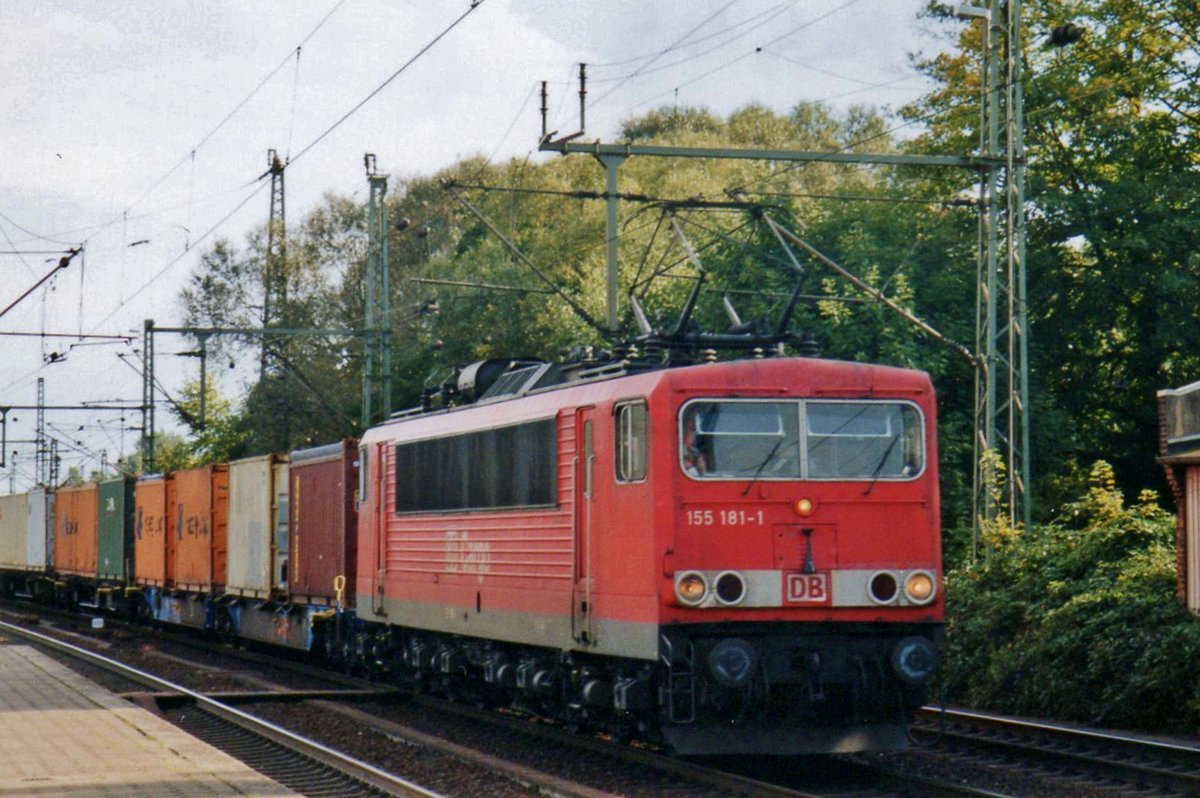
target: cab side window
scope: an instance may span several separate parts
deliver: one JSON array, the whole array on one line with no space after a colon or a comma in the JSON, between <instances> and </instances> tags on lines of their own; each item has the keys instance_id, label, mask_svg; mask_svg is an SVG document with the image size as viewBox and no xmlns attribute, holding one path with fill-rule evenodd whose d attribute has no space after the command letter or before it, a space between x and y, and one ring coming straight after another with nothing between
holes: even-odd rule
<instances>
[{"instance_id":1,"label":"cab side window","mask_svg":"<svg viewBox=\"0 0 1200 798\"><path fill-rule=\"evenodd\" d=\"M615 443L614 447L616 481L624 483L637 482L645 479L647 467L647 407L643 400L619 403L614 410L615 420Z\"/></svg>"}]
</instances>

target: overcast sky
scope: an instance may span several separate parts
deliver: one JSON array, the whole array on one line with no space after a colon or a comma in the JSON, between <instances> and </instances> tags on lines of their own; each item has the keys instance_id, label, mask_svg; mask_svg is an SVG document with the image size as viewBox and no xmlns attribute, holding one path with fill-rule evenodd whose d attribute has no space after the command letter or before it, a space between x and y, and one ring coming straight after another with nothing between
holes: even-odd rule
<instances>
[{"instance_id":1,"label":"overcast sky","mask_svg":"<svg viewBox=\"0 0 1200 798\"><path fill-rule=\"evenodd\" d=\"M0 0L0 252L0 308L7 307L49 273L64 248L83 244L84 254L0 318L0 332L135 334L134 345L60 338L0 337L0 407L36 403L36 378L44 376L47 404L141 400L140 335L144 318L164 327L179 323L178 291L206 248L221 236L239 244L268 217L269 195L261 180L270 147L292 160L287 171L287 216L294 224L328 192L365 197L364 152L375 152L379 171L398 176L428 175L464 156L521 157L535 149L540 128L537 82L550 80L551 128L566 132L578 129L577 63L589 63L588 137L610 140L622 120L665 104L701 105L723 114L754 100L785 111L801 100L823 100L840 109L859 102L894 108L920 95L925 84L909 65L909 53L938 49L917 16L925 0L484 0L471 12L468 0ZM64 464L94 468L103 449L111 460L135 447L140 413L48 412L49 432L64 441ZM30 485L34 412L13 410L8 416L8 469L0 470L0 492ZM195 377L196 363L171 354L187 348L182 340L160 336L156 369L168 391ZM445 35L396 76L397 71L445 31ZM222 392L235 395L245 386L228 383Z\"/></svg>"}]
</instances>

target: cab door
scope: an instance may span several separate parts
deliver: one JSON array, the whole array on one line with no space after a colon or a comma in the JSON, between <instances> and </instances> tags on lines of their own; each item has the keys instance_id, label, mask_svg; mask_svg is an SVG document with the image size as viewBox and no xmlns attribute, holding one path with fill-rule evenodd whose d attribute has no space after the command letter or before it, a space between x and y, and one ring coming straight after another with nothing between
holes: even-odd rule
<instances>
[{"instance_id":1,"label":"cab door","mask_svg":"<svg viewBox=\"0 0 1200 798\"><path fill-rule=\"evenodd\" d=\"M575 641L582 645L595 645L592 596L593 587L591 550L595 484L595 473L594 406L577 409L575 419L576 453L573 463L575 482L574 513L574 567L572 597L572 634Z\"/></svg>"},{"instance_id":2,"label":"cab door","mask_svg":"<svg viewBox=\"0 0 1200 798\"><path fill-rule=\"evenodd\" d=\"M386 492L387 458L388 448L385 442L376 443L374 455L368 459L373 470L368 471L365 483L372 494L370 507L373 514L371 523L375 540L375 557L371 577L372 611L376 616L386 616L385 599L387 568L387 547L388 537L386 504L387 496ZM364 463L359 467L366 468L368 463Z\"/></svg>"}]
</instances>

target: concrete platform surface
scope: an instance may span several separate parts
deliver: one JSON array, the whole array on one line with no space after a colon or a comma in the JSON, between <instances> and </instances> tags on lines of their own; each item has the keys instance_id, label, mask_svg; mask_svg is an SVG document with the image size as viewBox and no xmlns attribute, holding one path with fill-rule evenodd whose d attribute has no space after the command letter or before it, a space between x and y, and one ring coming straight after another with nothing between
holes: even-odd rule
<instances>
[{"instance_id":1,"label":"concrete platform surface","mask_svg":"<svg viewBox=\"0 0 1200 798\"><path fill-rule=\"evenodd\" d=\"M28 646L0 644L0 798L208 798L212 796L256 796L274 798L298 795L147 711L133 705Z\"/></svg>"}]
</instances>

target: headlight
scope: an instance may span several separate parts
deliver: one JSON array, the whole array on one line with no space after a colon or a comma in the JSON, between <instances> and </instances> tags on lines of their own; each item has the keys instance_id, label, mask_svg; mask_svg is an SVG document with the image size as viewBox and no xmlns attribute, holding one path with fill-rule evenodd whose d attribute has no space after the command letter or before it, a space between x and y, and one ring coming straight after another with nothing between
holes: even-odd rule
<instances>
[{"instance_id":1,"label":"headlight","mask_svg":"<svg viewBox=\"0 0 1200 798\"><path fill-rule=\"evenodd\" d=\"M897 598L899 587L896 577L891 572L881 571L871 577L868 588L871 599L879 604L890 604Z\"/></svg>"},{"instance_id":2,"label":"headlight","mask_svg":"<svg viewBox=\"0 0 1200 798\"><path fill-rule=\"evenodd\" d=\"M675 587L676 596L683 604L691 606L699 605L706 597L708 590L708 584L703 575L698 572L692 571L681 574L676 578Z\"/></svg>"},{"instance_id":3,"label":"headlight","mask_svg":"<svg viewBox=\"0 0 1200 798\"><path fill-rule=\"evenodd\" d=\"M716 576L714 588L718 602L724 605L734 605L739 603L746 597L746 583L740 574L732 571L726 571Z\"/></svg>"},{"instance_id":4,"label":"headlight","mask_svg":"<svg viewBox=\"0 0 1200 798\"><path fill-rule=\"evenodd\" d=\"M907 577L904 588L906 596L913 604L922 605L930 603L935 596L935 582L932 574L925 571L917 571L912 573Z\"/></svg>"}]
</instances>

